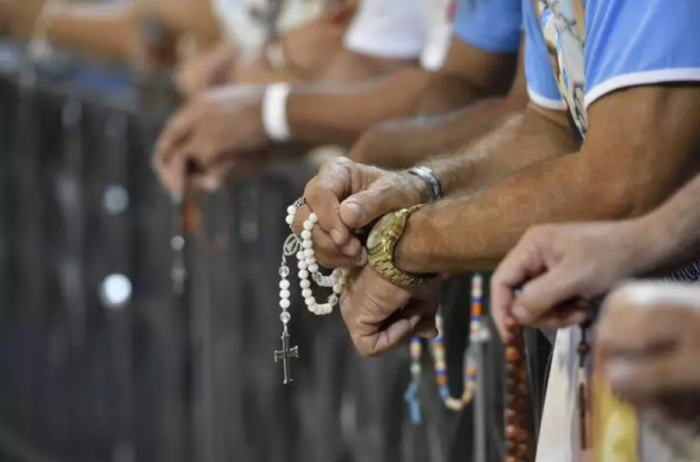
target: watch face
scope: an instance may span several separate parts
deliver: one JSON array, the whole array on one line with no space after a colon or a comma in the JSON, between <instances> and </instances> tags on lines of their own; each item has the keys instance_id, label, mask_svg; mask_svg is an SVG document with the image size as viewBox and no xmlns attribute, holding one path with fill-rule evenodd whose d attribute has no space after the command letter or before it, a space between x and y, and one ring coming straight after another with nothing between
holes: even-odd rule
<instances>
[{"instance_id":1,"label":"watch face","mask_svg":"<svg viewBox=\"0 0 700 462\"><path fill-rule=\"evenodd\" d=\"M367 248L370 252L381 244L385 235L385 230L388 224L393 218L393 214L387 214L379 220L370 233L367 240Z\"/></svg>"}]
</instances>

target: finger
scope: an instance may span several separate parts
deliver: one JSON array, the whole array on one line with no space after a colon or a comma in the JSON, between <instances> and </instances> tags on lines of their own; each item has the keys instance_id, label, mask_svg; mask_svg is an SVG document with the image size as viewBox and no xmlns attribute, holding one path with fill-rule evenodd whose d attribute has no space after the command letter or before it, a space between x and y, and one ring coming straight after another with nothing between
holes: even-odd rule
<instances>
[{"instance_id":1,"label":"finger","mask_svg":"<svg viewBox=\"0 0 700 462\"><path fill-rule=\"evenodd\" d=\"M420 315L415 314L407 317L400 317L390 324L383 330L378 333L376 340L371 349L371 357L393 349L407 341L412 335L422 319Z\"/></svg>"},{"instance_id":2,"label":"finger","mask_svg":"<svg viewBox=\"0 0 700 462\"><path fill-rule=\"evenodd\" d=\"M536 327L552 328L559 329L581 324L587 320L590 314L590 310L584 310L576 308L578 309L572 309L561 312L557 310L540 319L535 321L532 325Z\"/></svg>"},{"instance_id":3,"label":"finger","mask_svg":"<svg viewBox=\"0 0 700 462\"><path fill-rule=\"evenodd\" d=\"M192 112L187 107L180 112L175 114L170 120L162 132L158 140L156 147L156 155L162 162L166 164L171 161L175 153L175 149L189 138L192 132L194 119Z\"/></svg>"},{"instance_id":4,"label":"finger","mask_svg":"<svg viewBox=\"0 0 700 462\"><path fill-rule=\"evenodd\" d=\"M697 389L698 383L697 378L690 371L687 360L675 350L667 350L667 353L635 359L610 359L605 364L605 370L615 394L622 399L638 405L645 405L663 395L686 392Z\"/></svg>"},{"instance_id":5,"label":"finger","mask_svg":"<svg viewBox=\"0 0 700 462\"><path fill-rule=\"evenodd\" d=\"M528 281L521 292L515 299L513 303L512 312L516 319L523 324L531 324L557 307L580 297L579 288L582 284L584 275L575 267L561 263L547 269L542 275Z\"/></svg>"},{"instance_id":6,"label":"finger","mask_svg":"<svg viewBox=\"0 0 700 462\"><path fill-rule=\"evenodd\" d=\"M399 190L392 184L377 182L377 184L372 184L365 190L355 193L344 201L340 207L340 215L344 223L350 228L360 228L366 226L387 213L413 205L407 195Z\"/></svg>"},{"instance_id":7,"label":"finger","mask_svg":"<svg viewBox=\"0 0 700 462\"><path fill-rule=\"evenodd\" d=\"M692 316L688 316L688 312L672 305L663 303L657 304L637 303L633 294L623 289L612 294L606 302L601 320L596 332L596 343L600 352L603 357L620 356L640 356L656 350L663 349L679 341L683 326L693 325L695 321Z\"/></svg>"},{"instance_id":8,"label":"finger","mask_svg":"<svg viewBox=\"0 0 700 462\"><path fill-rule=\"evenodd\" d=\"M412 336L421 338L432 339L436 338L439 334L434 316L423 316L417 326Z\"/></svg>"},{"instance_id":9,"label":"finger","mask_svg":"<svg viewBox=\"0 0 700 462\"><path fill-rule=\"evenodd\" d=\"M350 233L348 228L341 219L339 211L340 200L350 194L352 186L351 162L343 158L338 158L324 163L316 177L306 187L304 194L310 207L318 217L320 226L329 233L335 243L342 246L350 239Z\"/></svg>"},{"instance_id":10,"label":"finger","mask_svg":"<svg viewBox=\"0 0 700 462\"><path fill-rule=\"evenodd\" d=\"M366 263L367 257L360 244L358 239L354 237L343 246L339 247L328 233L317 226L312 230L312 238L317 259L321 265L331 268L362 266ZM304 204L297 211L292 226L295 233L299 235L304 231L303 223L307 220L311 212L310 206Z\"/></svg>"},{"instance_id":11,"label":"finger","mask_svg":"<svg viewBox=\"0 0 700 462\"><path fill-rule=\"evenodd\" d=\"M160 182L165 189L174 197L183 197L185 188L186 164L186 160L181 158L177 158L166 164L157 159L155 165L155 169Z\"/></svg>"},{"instance_id":12,"label":"finger","mask_svg":"<svg viewBox=\"0 0 700 462\"><path fill-rule=\"evenodd\" d=\"M545 270L545 263L534 242L525 235L516 246L498 266L491 279L491 303L492 315L501 336L505 340L506 331L504 322L506 317L511 313L513 303L515 299L514 292L530 279L539 275Z\"/></svg>"}]
</instances>

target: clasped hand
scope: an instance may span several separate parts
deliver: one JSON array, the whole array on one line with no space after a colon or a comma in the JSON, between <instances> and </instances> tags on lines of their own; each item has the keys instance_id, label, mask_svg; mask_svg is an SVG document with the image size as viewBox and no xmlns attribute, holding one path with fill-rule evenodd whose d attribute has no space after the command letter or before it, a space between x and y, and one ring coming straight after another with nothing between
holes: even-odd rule
<instances>
[{"instance_id":1,"label":"clasped hand","mask_svg":"<svg viewBox=\"0 0 700 462\"><path fill-rule=\"evenodd\" d=\"M301 232L304 221L313 210L319 221L312 234L317 260L326 267L352 267L358 270L341 302L341 313L354 343L361 355L374 356L394 347L414 336L432 337L437 335L434 318L437 305L437 287L429 287L419 291L410 291L399 288L383 278L375 269L367 265L367 253L352 231L367 226L388 212L427 202L430 190L420 179L407 173L390 171L355 163L345 158L338 158L325 162L317 176L308 183L304 193L307 203L297 212L293 226L296 232Z\"/></svg>"}]
</instances>

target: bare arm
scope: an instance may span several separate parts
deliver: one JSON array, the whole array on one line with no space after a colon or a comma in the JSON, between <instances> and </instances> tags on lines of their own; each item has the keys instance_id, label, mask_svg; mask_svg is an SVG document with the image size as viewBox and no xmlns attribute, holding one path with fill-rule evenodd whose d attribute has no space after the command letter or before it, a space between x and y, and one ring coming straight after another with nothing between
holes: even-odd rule
<instances>
[{"instance_id":1,"label":"bare arm","mask_svg":"<svg viewBox=\"0 0 700 462\"><path fill-rule=\"evenodd\" d=\"M214 19L208 3L194 2L190 0L152 0L148 2L138 0L112 5L96 5L82 4L61 6L48 22L47 38L56 45L73 50L103 58L122 60L129 58L135 49L144 18L150 17L159 22L169 35L191 35L199 44L215 40L218 36L218 24ZM36 20L44 2L35 0L17 2L12 6L11 15L12 33L23 38L29 38L34 31Z\"/></svg>"},{"instance_id":2,"label":"bare arm","mask_svg":"<svg viewBox=\"0 0 700 462\"><path fill-rule=\"evenodd\" d=\"M369 130L354 147L351 158L357 162L391 168L405 168L440 154L457 152L494 129L507 117L521 112L525 107L528 100L522 51L517 75L506 97L489 98L474 103L464 108L439 115L415 117L388 121ZM434 87L425 90L419 98L419 107L436 107L435 93L438 89ZM440 76L431 77L431 82L439 80ZM419 109L425 115L426 109Z\"/></svg>"},{"instance_id":3,"label":"bare arm","mask_svg":"<svg viewBox=\"0 0 700 462\"><path fill-rule=\"evenodd\" d=\"M421 95L416 108L416 114L420 115L443 114L450 111L461 109L484 97L500 97L507 93L513 82L516 71L517 54L499 54L489 53L468 44L453 35L447 56L439 72L433 74Z\"/></svg>"},{"instance_id":4,"label":"bare arm","mask_svg":"<svg viewBox=\"0 0 700 462\"><path fill-rule=\"evenodd\" d=\"M589 110L590 125L587 141L578 152L555 159L546 160L519 172L499 183L466 196L437 204L419 211L411 218L407 231L395 250L398 267L413 272L467 271L491 266L505 255L527 228L535 224L551 222L617 219L641 214L656 206L694 173L699 165L696 152L700 142L700 93L696 86L669 85L642 87L616 92L596 102ZM447 177L449 187L455 188L455 179L470 179L472 185L487 185L499 179L498 173L514 169L492 155L474 163L466 162L465 172ZM507 162L517 161L526 149L527 142L543 141L541 135L522 133L505 140L494 140L501 148L491 149L492 154L500 150ZM545 123L545 118L530 110L520 122L524 128L529 122Z\"/></svg>"},{"instance_id":5,"label":"bare arm","mask_svg":"<svg viewBox=\"0 0 700 462\"><path fill-rule=\"evenodd\" d=\"M373 82L333 88L315 89L309 86L296 88L290 96L288 104L288 115L292 132L296 138L303 141L351 143L365 130L384 120L414 114L424 89L429 84L436 95L430 104L435 108L443 104L436 99L453 95L455 78L454 69L470 69L459 77L460 86L464 89L459 100L454 100L462 107L479 99L503 92L502 73L513 57L509 55L494 55L463 44L450 54L444 69L437 73L411 67L403 68Z\"/></svg>"},{"instance_id":6,"label":"bare arm","mask_svg":"<svg viewBox=\"0 0 700 462\"><path fill-rule=\"evenodd\" d=\"M651 213L635 221L635 227L641 234L645 233L654 237L651 241L655 245L651 245L644 250L653 252L656 270L675 268L700 258L700 174L692 180L668 201Z\"/></svg>"}]
</instances>

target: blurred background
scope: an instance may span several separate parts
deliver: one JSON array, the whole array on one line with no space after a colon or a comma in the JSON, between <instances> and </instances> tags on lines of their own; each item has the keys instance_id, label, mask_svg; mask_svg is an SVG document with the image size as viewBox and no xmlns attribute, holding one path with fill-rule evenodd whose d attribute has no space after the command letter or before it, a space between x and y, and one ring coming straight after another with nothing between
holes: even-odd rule
<instances>
[{"instance_id":1,"label":"blurred background","mask_svg":"<svg viewBox=\"0 0 700 462\"><path fill-rule=\"evenodd\" d=\"M446 412L435 389L425 400L422 425L411 425L403 397L410 377L407 348L370 361L355 354L339 315L320 319L303 315L299 302L294 304L292 331L302 357L294 363L294 384L283 386L280 366L273 363L273 350L279 349L278 269L282 243L288 231L284 221L286 207L299 196L316 167L316 157L278 156L264 173L232 177L222 193L200 197L183 210L173 207L151 168L152 151L162 125L182 101L183 63L213 43L208 35L216 26L207 0L167 0L172 18L135 14L130 0L88 0L71 2L115 8L104 18L87 9L79 13L105 20L86 27L78 40L70 34L84 27L69 15L56 24L50 42L41 22L47 2L38 0L0 0L2 38L0 42L0 211L0 460L14 462L189 462L356 462L468 460L464 442L471 431L469 415ZM254 33L276 35L282 9L291 25L311 19L322 3L314 0L251 3ZM467 330L466 311L452 314L460 341L447 351L460 362ZM175 280L183 257L188 275L181 288ZM184 256L170 244L185 229ZM455 373L454 393L461 391L461 378ZM197 8L176 11L188 2ZM455 294L467 305L468 294Z\"/></svg>"}]
</instances>

